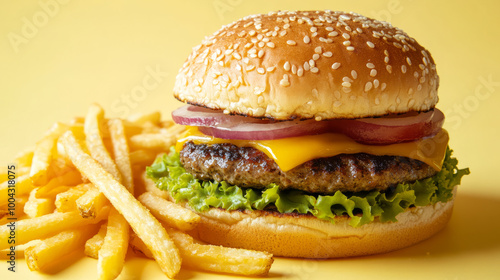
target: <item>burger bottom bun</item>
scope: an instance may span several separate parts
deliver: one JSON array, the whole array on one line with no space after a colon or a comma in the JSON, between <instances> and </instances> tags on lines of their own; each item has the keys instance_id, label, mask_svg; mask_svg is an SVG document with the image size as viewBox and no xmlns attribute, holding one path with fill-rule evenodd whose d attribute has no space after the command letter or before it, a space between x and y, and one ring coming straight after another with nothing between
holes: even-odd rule
<instances>
[{"instance_id":1,"label":"burger bottom bun","mask_svg":"<svg viewBox=\"0 0 500 280\"><path fill-rule=\"evenodd\" d=\"M200 224L190 233L203 241L212 244L270 252L276 256L308 258L335 258L367 255L388 252L415 244L430 237L445 227L451 216L454 199L447 202L421 207L413 207L398 215L398 222L381 223L377 218L374 222L356 228L350 227L348 217L337 218L335 224L307 215L282 214L269 211L228 211L221 209L213 208L206 212L198 213L202 218Z\"/></svg>"}]
</instances>

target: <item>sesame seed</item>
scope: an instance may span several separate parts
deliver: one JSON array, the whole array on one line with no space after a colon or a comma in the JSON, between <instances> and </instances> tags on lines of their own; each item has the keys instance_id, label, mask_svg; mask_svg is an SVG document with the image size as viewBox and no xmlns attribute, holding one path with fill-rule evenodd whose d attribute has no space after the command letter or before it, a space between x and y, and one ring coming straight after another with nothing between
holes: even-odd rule
<instances>
[{"instance_id":1,"label":"sesame seed","mask_svg":"<svg viewBox=\"0 0 500 280\"><path fill-rule=\"evenodd\" d=\"M387 72L392 73L392 66L390 65L386 65L386 68Z\"/></svg>"},{"instance_id":2,"label":"sesame seed","mask_svg":"<svg viewBox=\"0 0 500 280\"><path fill-rule=\"evenodd\" d=\"M300 78L303 74L303 70L304 71L302 67L299 67L297 71L297 74Z\"/></svg>"},{"instance_id":3,"label":"sesame seed","mask_svg":"<svg viewBox=\"0 0 500 280\"><path fill-rule=\"evenodd\" d=\"M331 26L327 27L324 29L327 31L333 31L334 30L333 27L329 27Z\"/></svg>"},{"instance_id":4,"label":"sesame seed","mask_svg":"<svg viewBox=\"0 0 500 280\"><path fill-rule=\"evenodd\" d=\"M419 77L419 73L416 71L414 71L414 77L417 78Z\"/></svg>"},{"instance_id":5,"label":"sesame seed","mask_svg":"<svg viewBox=\"0 0 500 280\"><path fill-rule=\"evenodd\" d=\"M350 35L346 33L343 33L342 36L343 37L347 40L351 39L350 38Z\"/></svg>"},{"instance_id":6,"label":"sesame seed","mask_svg":"<svg viewBox=\"0 0 500 280\"><path fill-rule=\"evenodd\" d=\"M413 107L414 103L415 105L415 100L414 99L410 99L408 103L408 107Z\"/></svg>"},{"instance_id":7,"label":"sesame seed","mask_svg":"<svg viewBox=\"0 0 500 280\"><path fill-rule=\"evenodd\" d=\"M351 87L351 83L349 82L343 82L342 85L344 87Z\"/></svg>"},{"instance_id":8,"label":"sesame seed","mask_svg":"<svg viewBox=\"0 0 500 280\"><path fill-rule=\"evenodd\" d=\"M250 65L245 68L245 69L247 72L251 71L255 69L255 66L254 65Z\"/></svg>"},{"instance_id":9,"label":"sesame seed","mask_svg":"<svg viewBox=\"0 0 500 280\"><path fill-rule=\"evenodd\" d=\"M332 64L331 68L335 70L337 69L342 65L338 62L336 62Z\"/></svg>"},{"instance_id":10,"label":"sesame seed","mask_svg":"<svg viewBox=\"0 0 500 280\"><path fill-rule=\"evenodd\" d=\"M282 37L286 35L287 33L287 31L285 30L282 31L278 34Z\"/></svg>"},{"instance_id":11,"label":"sesame seed","mask_svg":"<svg viewBox=\"0 0 500 280\"><path fill-rule=\"evenodd\" d=\"M353 80L346 76L345 75L342 79L343 82L353 82Z\"/></svg>"},{"instance_id":12,"label":"sesame seed","mask_svg":"<svg viewBox=\"0 0 500 280\"><path fill-rule=\"evenodd\" d=\"M265 43L261 41L259 42L258 43L258 47L262 48L263 47L265 46Z\"/></svg>"},{"instance_id":13,"label":"sesame seed","mask_svg":"<svg viewBox=\"0 0 500 280\"><path fill-rule=\"evenodd\" d=\"M267 72L273 72L274 71L276 67L274 66L270 66L272 67L268 67L267 70L266 68Z\"/></svg>"},{"instance_id":14,"label":"sesame seed","mask_svg":"<svg viewBox=\"0 0 500 280\"><path fill-rule=\"evenodd\" d=\"M296 65L292 65L291 70L293 74L296 74L297 72L297 66Z\"/></svg>"},{"instance_id":15,"label":"sesame seed","mask_svg":"<svg viewBox=\"0 0 500 280\"><path fill-rule=\"evenodd\" d=\"M350 32L352 31L352 28L349 26L345 26L345 29Z\"/></svg>"},{"instance_id":16,"label":"sesame seed","mask_svg":"<svg viewBox=\"0 0 500 280\"><path fill-rule=\"evenodd\" d=\"M420 83L417 87L417 91L421 91L422 90L422 86Z\"/></svg>"},{"instance_id":17,"label":"sesame seed","mask_svg":"<svg viewBox=\"0 0 500 280\"><path fill-rule=\"evenodd\" d=\"M384 57L384 62L387 64L389 61L389 57L385 56L387 57Z\"/></svg>"},{"instance_id":18,"label":"sesame seed","mask_svg":"<svg viewBox=\"0 0 500 280\"><path fill-rule=\"evenodd\" d=\"M256 31L254 30L250 30L248 34L251 36L254 36L256 33Z\"/></svg>"},{"instance_id":19,"label":"sesame seed","mask_svg":"<svg viewBox=\"0 0 500 280\"><path fill-rule=\"evenodd\" d=\"M322 48L319 46L315 48L315 53L317 54L321 54L322 52Z\"/></svg>"},{"instance_id":20,"label":"sesame seed","mask_svg":"<svg viewBox=\"0 0 500 280\"><path fill-rule=\"evenodd\" d=\"M317 32L317 27L311 27L310 30L312 32Z\"/></svg>"},{"instance_id":21,"label":"sesame seed","mask_svg":"<svg viewBox=\"0 0 500 280\"><path fill-rule=\"evenodd\" d=\"M408 93L408 95L412 95L414 91L413 88L409 88Z\"/></svg>"},{"instance_id":22,"label":"sesame seed","mask_svg":"<svg viewBox=\"0 0 500 280\"><path fill-rule=\"evenodd\" d=\"M296 42L293 40L287 40L287 44L290 45L296 45Z\"/></svg>"},{"instance_id":23,"label":"sesame seed","mask_svg":"<svg viewBox=\"0 0 500 280\"><path fill-rule=\"evenodd\" d=\"M333 53L332 55L332 52L324 52L322 55L326 57L332 57Z\"/></svg>"},{"instance_id":24,"label":"sesame seed","mask_svg":"<svg viewBox=\"0 0 500 280\"><path fill-rule=\"evenodd\" d=\"M320 55L316 53L313 55L313 60L318 60L320 57Z\"/></svg>"},{"instance_id":25,"label":"sesame seed","mask_svg":"<svg viewBox=\"0 0 500 280\"><path fill-rule=\"evenodd\" d=\"M356 31L360 33L362 33L362 29L358 27L357 29L356 27Z\"/></svg>"},{"instance_id":26,"label":"sesame seed","mask_svg":"<svg viewBox=\"0 0 500 280\"><path fill-rule=\"evenodd\" d=\"M426 79L425 78L423 75L421 78L420 76L419 83L424 83Z\"/></svg>"},{"instance_id":27,"label":"sesame seed","mask_svg":"<svg viewBox=\"0 0 500 280\"><path fill-rule=\"evenodd\" d=\"M247 45L246 43L244 47L247 48L247 49L252 47L254 45L251 43L247 43Z\"/></svg>"},{"instance_id":28,"label":"sesame seed","mask_svg":"<svg viewBox=\"0 0 500 280\"><path fill-rule=\"evenodd\" d=\"M349 51L354 51L354 47L350 46L349 45L346 49Z\"/></svg>"},{"instance_id":29,"label":"sesame seed","mask_svg":"<svg viewBox=\"0 0 500 280\"><path fill-rule=\"evenodd\" d=\"M310 62L308 62L311 67L314 67L315 66L315 62L312 58L311 60L308 61Z\"/></svg>"},{"instance_id":30,"label":"sesame seed","mask_svg":"<svg viewBox=\"0 0 500 280\"><path fill-rule=\"evenodd\" d=\"M351 71L351 77L352 75L353 79L357 79L357 72L354 70Z\"/></svg>"},{"instance_id":31,"label":"sesame seed","mask_svg":"<svg viewBox=\"0 0 500 280\"><path fill-rule=\"evenodd\" d=\"M403 74L407 72L407 68L406 65L402 65L401 68L401 70Z\"/></svg>"},{"instance_id":32,"label":"sesame seed","mask_svg":"<svg viewBox=\"0 0 500 280\"><path fill-rule=\"evenodd\" d=\"M272 42L268 42L266 45L271 48L274 48L275 46L276 45Z\"/></svg>"},{"instance_id":33,"label":"sesame seed","mask_svg":"<svg viewBox=\"0 0 500 280\"><path fill-rule=\"evenodd\" d=\"M304 63L303 67L305 71L309 71L310 70L310 66L308 62L304 62Z\"/></svg>"},{"instance_id":34,"label":"sesame seed","mask_svg":"<svg viewBox=\"0 0 500 280\"><path fill-rule=\"evenodd\" d=\"M333 37L338 36L339 33L335 31L333 31L329 33L328 36Z\"/></svg>"},{"instance_id":35,"label":"sesame seed","mask_svg":"<svg viewBox=\"0 0 500 280\"><path fill-rule=\"evenodd\" d=\"M312 73L318 73L319 71L320 70L316 67L312 67L311 70Z\"/></svg>"},{"instance_id":36,"label":"sesame seed","mask_svg":"<svg viewBox=\"0 0 500 280\"><path fill-rule=\"evenodd\" d=\"M256 72L257 70L257 73L261 74L265 74L265 69L261 67L257 68Z\"/></svg>"},{"instance_id":37,"label":"sesame seed","mask_svg":"<svg viewBox=\"0 0 500 280\"><path fill-rule=\"evenodd\" d=\"M318 33L316 32L315 32L311 34L311 37L316 37Z\"/></svg>"},{"instance_id":38,"label":"sesame seed","mask_svg":"<svg viewBox=\"0 0 500 280\"><path fill-rule=\"evenodd\" d=\"M419 68L422 70L426 69L425 68L425 66L423 64L419 64Z\"/></svg>"},{"instance_id":39,"label":"sesame seed","mask_svg":"<svg viewBox=\"0 0 500 280\"><path fill-rule=\"evenodd\" d=\"M373 69L371 69L370 74L371 77L375 77L377 74L377 70Z\"/></svg>"},{"instance_id":40,"label":"sesame seed","mask_svg":"<svg viewBox=\"0 0 500 280\"><path fill-rule=\"evenodd\" d=\"M280 80L280 85L284 87L288 87L290 84L288 79L288 75L286 73L285 75L284 73L283 78L284 79Z\"/></svg>"},{"instance_id":41,"label":"sesame seed","mask_svg":"<svg viewBox=\"0 0 500 280\"><path fill-rule=\"evenodd\" d=\"M236 69L239 71L241 71L242 68L241 65L237 64L239 65L236 65Z\"/></svg>"},{"instance_id":42,"label":"sesame seed","mask_svg":"<svg viewBox=\"0 0 500 280\"><path fill-rule=\"evenodd\" d=\"M283 70L290 71L290 67L291 67L289 62L287 60L284 64L283 68L285 69Z\"/></svg>"},{"instance_id":43,"label":"sesame seed","mask_svg":"<svg viewBox=\"0 0 500 280\"><path fill-rule=\"evenodd\" d=\"M367 68L371 69L375 68L375 65L372 63L367 63L366 66Z\"/></svg>"},{"instance_id":44,"label":"sesame seed","mask_svg":"<svg viewBox=\"0 0 500 280\"><path fill-rule=\"evenodd\" d=\"M366 92L370 91L372 89L373 85L371 82L367 82L365 85L364 90Z\"/></svg>"},{"instance_id":45,"label":"sesame seed","mask_svg":"<svg viewBox=\"0 0 500 280\"><path fill-rule=\"evenodd\" d=\"M409 57L406 57L406 62L409 63L407 64L411 66L412 65L411 61Z\"/></svg>"},{"instance_id":46,"label":"sesame seed","mask_svg":"<svg viewBox=\"0 0 500 280\"><path fill-rule=\"evenodd\" d=\"M334 107L340 107L342 104L342 102L340 101L336 101L333 103Z\"/></svg>"},{"instance_id":47,"label":"sesame seed","mask_svg":"<svg viewBox=\"0 0 500 280\"><path fill-rule=\"evenodd\" d=\"M233 57L239 60L241 60L241 55L238 53L234 52L232 55Z\"/></svg>"},{"instance_id":48,"label":"sesame seed","mask_svg":"<svg viewBox=\"0 0 500 280\"><path fill-rule=\"evenodd\" d=\"M305 44L310 43L310 39L309 36L306 35L303 39L304 43L307 43Z\"/></svg>"},{"instance_id":49,"label":"sesame seed","mask_svg":"<svg viewBox=\"0 0 500 280\"><path fill-rule=\"evenodd\" d=\"M289 25L288 23L283 26L284 29L288 29L290 27L290 23Z\"/></svg>"},{"instance_id":50,"label":"sesame seed","mask_svg":"<svg viewBox=\"0 0 500 280\"><path fill-rule=\"evenodd\" d=\"M367 41L367 45L371 48L374 48L375 47L374 43L370 42L372 41Z\"/></svg>"},{"instance_id":51,"label":"sesame seed","mask_svg":"<svg viewBox=\"0 0 500 280\"><path fill-rule=\"evenodd\" d=\"M381 89L383 92L386 88L387 84L386 83L382 83L381 85Z\"/></svg>"},{"instance_id":52,"label":"sesame seed","mask_svg":"<svg viewBox=\"0 0 500 280\"><path fill-rule=\"evenodd\" d=\"M348 46L352 45L350 44L352 43L348 40L346 41L345 42L344 40L343 45Z\"/></svg>"},{"instance_id":53,"label":"sesame seed","mask_svg":"<svg viewBox=\"0 0 500 280\"><path fill-rule=\"evenodd\" d=\"M342 87L342 90L346 93L347 93L351 92L351 88L349 87Z\"/></svg>"},{"instance_id":54,"label":"sesame seed","mask_svg":"<svg viewBox=\"0 0 500 280\"><path fill-rule=\"evenodd\" d=\"M378 88L378 87L380 84L378 79L374 79L373 83L374 87L374 88Z\"/></svg>"}]
</instances>

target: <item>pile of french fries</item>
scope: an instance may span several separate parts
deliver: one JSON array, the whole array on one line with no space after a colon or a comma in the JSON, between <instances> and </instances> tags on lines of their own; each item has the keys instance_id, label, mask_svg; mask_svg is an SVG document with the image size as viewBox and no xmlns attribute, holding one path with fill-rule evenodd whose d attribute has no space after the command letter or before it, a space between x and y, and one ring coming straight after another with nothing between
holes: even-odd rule
<instances>
[{"instance_id":1,"label":"pile of french fries","mask_svg":"<svg viewBox=\"0 0 500 280\"><path fill-rule=\"evenodd\" d=\"M42 272L52 266L57 266L60 259L76 250L83 250L87 256L97 259L97 273L99 279L114 279L120 275L125 262L125 257L129 248L139 255L154 259L168 278L175 278L183 265L192 269L244 275L266 275L273 261L272 255L267 253L205 244L184 233L196 227L201 219L197 214L169 201L165 193L155 187L153 182L145 176L145 167L151 164L159 153L166 152L184 128L169 121L162 121L159 112L132 117L126 120L105 118L103 109L97 105L92 105L84 118L76 118L68 123L56 123L33 148L21 153L14 161L16 165L15 213L9 212L7 206L8 181L6 169L1 170L0 201L0 258L5 258L12 246L9 242L10 229L6 225L16 218L15 248L17 257L24 257L29 269Z\"/></svg>"}]
</instances>

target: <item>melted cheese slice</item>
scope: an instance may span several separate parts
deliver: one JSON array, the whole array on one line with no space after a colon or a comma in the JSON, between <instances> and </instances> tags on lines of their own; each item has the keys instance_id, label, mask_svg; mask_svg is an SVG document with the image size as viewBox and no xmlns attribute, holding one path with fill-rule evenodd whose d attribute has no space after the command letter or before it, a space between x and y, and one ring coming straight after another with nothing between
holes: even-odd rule
<instances>
[{"instance_id":1,"label":"melted cheese slice","mask_svg":"<svg viewBox=\"0 0 500 280\"><path fill-rule=\"evenodd\" d=\"M330 133L303 136L271 140L231 140L218 138L206 135L200 132L197 127L187 127L187 130L178 140L176 148L179 152L187 141L191 141L197 144L210 144L231 143L240 147L252 147L261 151L274 160L283 171L287 171L303 163L316 158L330 157L342 154L346 154L365 153L380 156L386 155L391 156L401 156L419 160L429 165L436 170L440 170L444 159L449 138L447 131L443 129L435 136L411 142L400 143L387 145L368 145L359 143L342 134Z\"/></svg>"}]
</instances>

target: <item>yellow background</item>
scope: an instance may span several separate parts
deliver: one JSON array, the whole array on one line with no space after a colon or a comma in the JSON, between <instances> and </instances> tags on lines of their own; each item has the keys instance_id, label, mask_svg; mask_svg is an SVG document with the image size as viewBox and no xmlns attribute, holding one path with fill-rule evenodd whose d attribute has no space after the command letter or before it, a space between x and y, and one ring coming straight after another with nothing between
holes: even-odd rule
<instances>
[{"instance_id":1,"label":"yellow background","mask_svg":"<svg viewBox=\"0 0 500 280\"><path fill-rule=\"evenodd\" d=\"M416 279L492 279L500 276L500 187L497 179L500 175L499 129L500 57L499 46L500 6L498 1L368 0L289 1L259 0L109 1L56 0L22 1L0 0L0 101L1 163L7 164L19 150L34 144L52 123L84 115L89 104L96 102L103 106L110 117L126 117L133 113L160 110L167 118L171 110L181 105L170 95L177 71L194 46L221 26L249 14L285 9L324 9L353 11L375 18L390 21L407 32L430 51L436 62L441 81L439 91L440 101L438 106L447 116L445 127L450 132L451 144L462 167L469 166L473 174L464 179L457 199L453 218L445 230L433 238L418 245L392 253L369 257L322 261L277 259L270 275L274 279L384 279L393 278ZM52 275L30 273L24 263L18 262L19 273L9 273L3 260L0 266L1 279L55 278L64 279L95 279L95 260L83 258L67 260L73 265ZM155 263L135 258L128 262L121 279L144 279L160 273ZM183 270L179 278L202 279L221 279L218 275ZM144 89L143 80L153 78L154 86Z\"/></svg>"}]
</instances>

